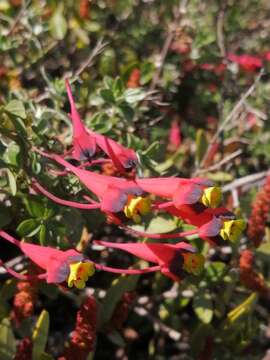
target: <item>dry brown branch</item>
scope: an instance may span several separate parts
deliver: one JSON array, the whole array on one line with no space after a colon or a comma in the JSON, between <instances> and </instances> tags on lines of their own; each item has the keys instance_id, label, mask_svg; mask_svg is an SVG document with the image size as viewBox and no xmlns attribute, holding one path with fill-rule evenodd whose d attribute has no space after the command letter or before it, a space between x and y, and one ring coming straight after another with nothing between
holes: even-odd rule
<instances>
[{"instance_id":1,"label":"dry brown branch","mask_svg":"<svg viewBox=\"0 0 270 360\"><path fill-rule=\"evenodd\" d=\"M269 169L268 171L264 171L257 173L245 176L235 180L224 186L223 185L222 191L225 192L232 191L235 189L248 184L250 183L254 183L254 184L259 181L260 181L270 174L270 173Z\"/></svg>"},{"instance_id":2,"label":"dry brown branch","mask_svg":"<svg viewBox=\"0 0 270 360\"><path fill-rule=\"evenodd\" d=\"M253 83L248 89L241 97L232 110L225 119L220 125L212 138L204 155L198 167L195 172L195 176L203 167L204 163L208 156L212 145L216 142L223 131L229 122L238 114L248 97L252 95L252 94L255 90L260 80L264 73L263 69L262 69L255 79Z\"/></svg>"},{"instance_id":3,"label":"dry brown branch","mask_svg":"<svg viewBox=\"0 0 270 360\"><path fill-rule=\"evenodd\" d=\"M173 40L175 36L177 27L178 27L183 15L186 13L186 9L188 2L188 0L182 0L179 4L178 8L175 13L173 22L171 25L168 33L162 48L160 55L160 60L155 73L154 73L152 81L149 88L149 92L150 91L156 90L155 89L158 84L164 65L167 55Z\"/></svg>"},{"instance_id":4,"label":"dry brown branch","mask_svg":"<svg viewBox=\"0 0 270 360\"><path fill-rule=\"evenodd\" d=\"M96 57L101 54L104 49L107 45L108 44L107 42L103 42L103 39L100 39L97 43L96 45L89 55L87 59L83 61L83 62L80 66L75 72L70 81L70 83L72 83L76 81L80 75L86 68L91 66L95 57Z\"/></svg>"}]
</instances>

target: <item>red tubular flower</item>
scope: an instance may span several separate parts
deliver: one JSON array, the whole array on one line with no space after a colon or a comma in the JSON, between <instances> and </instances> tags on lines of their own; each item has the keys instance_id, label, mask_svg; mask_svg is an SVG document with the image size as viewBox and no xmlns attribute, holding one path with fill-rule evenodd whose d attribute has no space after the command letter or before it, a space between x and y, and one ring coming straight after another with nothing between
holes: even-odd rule
<instances>
[{"instance_id":1,"label":"red tubular flower","mask_svg":"<svg viewBox=\"0 0 270 360\"><path fill-rule=\"evenodd\" d=\"M251 214L249 218L248 225L248 231L247 233L249 238L257 248L261 243L265 234L265 228L269 219L270 205L270 176L268 176L264 185L257 195L252 205L252 209Z\"/></svg>"},{"instance_id":2,"label":"red tubular flower","mask_svg":"<svg viewBox=\"0 0 270 360\"><path fill-rule=\"evenodd\" d=\"M85 19L89 19L90 15L90 1L88 0L80 0L79 9L79 14L81 18Z\"/></svg>"},{"instance_id":3,"label":"red tubular flower","mask_svg":"<svg viewBox=\"0 0 270 360\"><path fill-rule=\"evenodd\" d=\"M200 69L208 71L213 73L218 76L222 76L226 69L226 65L222 63L217 64L211 63L203 63L198 66Z\"/></svg>"},{"instance_id":4,"label":"red tubular flower","mask_svg":"<svg viewBox=\"0 0 270 360\"><path fill-rule=\"evenodd\" d=\"M222 207L213 209L214 208L207 208L201 204L196 204L192 205L184 205L179 208L178 209L172 206L165 208L167 212L175 216L179 217L186 222L199 228L197 230L199 237L207 241L212 245L218 244L223 240L236 241L240 236L246 225L245 221L241 219L237 220L234 214L225 208Z\"/></svg>"},{"instance_id":5,"label":"red tubular flower","mask_svg":"<svg viewBox=\"0 0 270 360\"><path fill-rule=\"evenodd\" d=\"M103 150L111 159L118 170L122 173L124 173L126 169L130 169L137 165L138 160L135 152L131 149L126 148L120 144L113 140L100 134L95 133L89 129L86 129L81 120L78 112L75 105L70 86L66 79L66 86L69 100L71 108L71 118L73 126L73 157L78 160L89 160L95 154L96 150L96 146Z\"/></svg>"},{"instance_id":6,"label":"red tubular flower","mask_svg":"<svg viewBox=\"0 0 270 360\"><path fill-rule=\"evenodd\" d=\"M137 178L136 183L145 191L156 195L163 198L172 199L172 203L168 203L168 206L174 205L177 209L186 204L194 204L201 201L204 205L212 207L216 207L220 201L221 197L221 192L219 188L212 186L214 184L210 180L202 178L194 178L190 179L180 178L165 177L163 178L145 178L141 179Z\"/></svg>"},{"instance_id":7,"label":"red tubular flower","mask_svg":"<svg viewBox=\"0 0 270 360\"><path fill-rule=\"evenodd\" d=\"M260 57L252 55L246 54L238 55L230 53L229 55L228 53L228 59L233 62L237 63L243 71L250 72L252 73L261 68L263 64L262 65L262 60Z\"/></svg>"},{"instance_id":8,"label":"red tubular flower","mask_svg":"<svg viewBox=\"0 0 270 360\"><path fill-rule=\"evenodd\" d=\"M141 73L140 69L136 68L134 68L131 73L127 82L127 87L130 88L136 88L140 86L140 81Z\"/></svg>"},{"instance_id":9,"label":"red tubular flower","mask_svg":"<svg viewBox=\"0 0 270 360\"><path fill-rule=\"evenodd\" d=\"M0 234L1 237L15 245L29 258L37 265L46 272L39 275L29 276L19 274L10 269L6 269L10 274L22 280L35 279L45 279L49 283L61 283L67 280L69 287L75 286L79 288L83 288L89 276L93 275L94 271L94 265L90 262L84 262L84 256L80 253L72 249L65 251L58 250L51 247L47 247L38 245L21 242L9 235L1 229Z\"/></svg>"},{"instance_id":10,"label":"red tubular flower","mask_svg":"<svg viewBox=\"0 0 270 360\"><path fill-rule=\"evenodd\" d=\"M77 314L76 321L76 325L74 331L72 332L71 339L63 357L60 359L71 360L75 359L80 360L85 360L89 354L94 348L96 339L97 319L97 314L98 310L96 301L93 296L88 296L84 302L81 306Z\"/></svg>"},{"instance_id":11,"label":"red tubular flower","mask_svg":"<svg viewBox=\"0 0 270 360\"><path fill-rule=\"evenodd\" d=\"M270 61L270 51L267 51L264 55L264 57L266 61Z\"/></svg>"},{"instance_id":12,"label":"red tubular flower","mask_svg":"<svg viewBox=\"0 0 270 360\"><path fill-rule=\"evenodd\" d=\"M81 120L78 112L75 106L75 102L72 96L70 85L66 79L66 87L69 100L71 108L71 118L73 126L73 157L78 160L89 160L95 154L96 150L96 142L94 137L87 130L83 124Z\"/></svg>"},{"instance_id":13,"label":"red tubular flower","mask_svg":"<svg viewBox=\"0 0 270 360\"><path fill-rule=\"evenodd\" d=\"M122 178L107 176L96 173L86 170L78 168L66 161L60 155L52 155L39 151L42 155L54 160L65 167L68 170L78 177L81 182L100 199L100 204L92 204L92 207L88 205L89 208L99 208L105 212L118 212L123 210L128 203L130 197L134 197L142 195L143 191L133 180L129 180ZM48 196L53 200L67 206L73 206L72 202L68 202L64 200L58 199L54 196ZM44 193L41 186L39 186L40 191ZM87 207L87 204L80 204L84 207ZM50 193L47 191L47 197Z\"/></svg>"},{"instance_id":14,"label":"red tubular flower","mask_svg":"<svg viewBox=\"0 0 270 360\"><path fill-rule=\"evenodd\" d=\"M201 254L195 253L195 249L191 245L184 242L180 242L176 244L148 243L114 243L102 241L95 241L95 243L108 247L119 249L125 251L146 261L158 264L159 270L166 276L175 281L180 281L185 274L192 274L197 275L202 271L204 264L204 258Z\"/></svg>"},{"instance_id":15,"label":"red tubular flower","mask_svg":"<svg viewBox=\"0 0 270 360\"><path fill-rule=\"evenodd\" d=\"M173 152L177 150L181 144L181 130L179 124L177 120L173 120L175 121L172 121L170 130L169 135L169 139L168 150Z\"/></svg>"},{"instance_id":16,"label":"red tubular flower","mask_svg":"<svg viewBox=\"0 0 270 360\"><path fill-rule=\"evenodd\" d=\"M26 256L30 258L35 264L45 270L45 273L33 276L20 274L7 267L0 261L0 266L4 267L8 273L21 280L45 279L49 283L53 283L58 284L67 281L69 287L75 286L79 289L85 288L85 284L89 277L93 275L96 269L109 272L121 274L141 274L158 271L162 268L158 265L141 269L130 269L114 268L98 264L85 258L81 253L73 249L65 251L58 250L53 248L20 242L1 229L0 236L20 248Z\"/></svg>"}]
</instances>

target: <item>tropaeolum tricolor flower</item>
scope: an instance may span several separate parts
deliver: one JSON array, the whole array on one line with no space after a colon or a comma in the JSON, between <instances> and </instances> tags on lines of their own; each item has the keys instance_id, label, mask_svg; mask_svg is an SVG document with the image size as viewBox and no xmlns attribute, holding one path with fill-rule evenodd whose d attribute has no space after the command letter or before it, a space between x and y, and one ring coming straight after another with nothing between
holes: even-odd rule
<instances>
[{"instance_id":1,"label":"tropaeolum tricolor flower","mask_svg":"<svg viewBox=\"0 0 270 360\"><path fill-rule=\"evenodd\" d=\"M35 181L34 182L34 186L42 193L50 198L54 201L64 205L89 209L100 208L102 211L111 213L124 211L129 219L134 217L134 221L138 220L139 214L144 215L150 210L150 203L148 198L142 197L144 191L137 185L135 181L116 177L103 175L98 173L76 167L71 164L58 155L52 154L48 154L39 150L38 152L44 156L56 161L63 166L69 171L76 175L81 182L93 193L97 196L100 202L99 203L95 202L92 204L80 204L63 200L51 194Z\"/></svg>"},{"instance_id":2,"label":"tropaeolum tricolor flower","mask_svg":"<svg viewBox=\"0 0 270 360\"><path fill-rule=\"evenodd\" d=\"M11 275L20 279L28 279L33 278L46 280L47 283L61 284L67 281L68 287L75 287L79 289L83 289L89 277L94 275L95 269L114 273L127 274L141 274L160 271L165 275L176 281L180 281L186 274L198 275L202 270L204 262L204 258L202 255L195 253L195 249L189 244L182 242L174 245L170 244L157 244L153 243L149 244L135 243L117 244L100 241L96 241L97 244L121 249L147 261L158 264L156 266L152 266L141 269L127 269L115 268L93 262L87 258L81 253L73 249L64 251L49 247L32 244L23 242L16 239L4 231L0 229L0 236L11 243L17 246L28 258L45 271L44 273L34 276L20 274L9 268L5 267L1 260L0 263Z\"/></svg>"},{"instance_id":3,"label":"tropaeolum tricolor flower","mask_svg":"<svg viewBox=\"0 0 270 360\"><path fill-rule=\"evenodd\" d=\"M96 133L85 127L81 120L78 112L75 105L70 86L66 79L66 87L71 109L71 118L73 126L73 157L78 160L89 160L95 155L97 147L99 147L110 158L117 169L123 174L126 170L126 169L130 169L137 165L138 160L135 151L132 149L127 148L123 146L117 142L105 136Z\"/></svg>"},{"instance_id":4,"label":"tropaeolum tricolor flower","mask_svg":"<svg viewBox=\"0 0 270 360\"><path fill-rule=\"evenodd\" d=\"M171 177L159 178L148 178L136 179L136 183L145 191L156 195L162 198L170 199L173 200L166 205L170 206L172 205L179 209L183 205L189 204L194 204L198 202L202 203L208 207L217 207L220 202L221 198L221 192L220 188L213 186L212 181L204 178L191 178L191 179Z\"/></svg>"},{"instance_id":5,"label":"tropaeolum tricolor flower","mask_svg":"<svg viewBox=\"0 0 270 360\"><path fill-rule=\"evenodd\" d=\"M237 219L233 213L224 207L214 208L208 208L201 204L195 204L193 205L184 205L178 209L172 206L166 208L166 211L180 218L189 224L196 226L198 229L198 236L203 239L208 241L211 245L219 244L221 240L234 242L238 240L246 226L246 222L242 219Z\"/></svg>"},{"instance_id":6,"label":"tropaeolum tricolor flower","mask_svg":"<svg viewBox=\"0 0 270 360\"><path fill-rule=\"evenodd\" d=\"M115 243L103 241L95 241L95 243L104 246L122 250L138 257L146 261L158 264L161 272L166 276L176 281L180 281L186 274L199 275L204 267L204 256L196 252L196 251L191 245L184 242L180 242L176 244L162 243Z\"/></svg>"},{"instance_id":7,"label":"tropaeolum tricolor flower","mask_svg":"<svg viewBox=\"0 0 270 360\"><path fill-rule=\"evenodd\" d=\"M89 276L93 275L95 270L94 265L90 262L84 262L84 256L76 250L72 249L64 251L49 247L42 246L19 241L4 231L0 229L0 236L11 243L15 245L30 259L41 268L46 271L43 274L37 275L37 278L44 279L49 283L53 283L58 284L67 281L69 287L75 286L78 288L83 288ZM21 278L27 278L27 276L15 273L12 269L6 269L12 275Z\"/></svg>"}]
</instances>

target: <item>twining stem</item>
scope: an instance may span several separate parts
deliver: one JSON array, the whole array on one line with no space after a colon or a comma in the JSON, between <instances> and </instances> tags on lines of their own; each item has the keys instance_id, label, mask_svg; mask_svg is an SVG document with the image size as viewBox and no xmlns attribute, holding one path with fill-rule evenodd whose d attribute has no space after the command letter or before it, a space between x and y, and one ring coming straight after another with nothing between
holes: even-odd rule
<instances>
[{"instance_id":1,"label":"twining stem","mask_svg":"<svg viewBox=\"0 0 270 360\"><path fill-rule=\"evenodd\" d=\"M98 159L90 161L88 161L84 163L79 165L78 168L83 169L87 166L91 166L103 164L110 163L112 163L112 160L110 159L106 159L102 158L104 159ZM63 171L52 169L48 170L54 175L60 176L64 176L68 174L70 172L67 170L63 170Z\"/></svg>"},{"instance_id":2,"label":"twining stem","mask_svg":"<svg viewBox=\"0 0 270 360\"><path fill-rule=\"evenodd\" d=\"M46 279L47 275L47 273L45 273L37 275L27 275L21 274L13 270L8 267L7 268L1 259L0 262L0 266L4 268L7 272L8 273L14 277L20 280L37 280Z\"/></svg>"},{"instance_id":3,"label":"twining stem","mask_svg":"<svg viewBox=\"0 0 270 360\"><path fill-rule=\"evenodd\" d=\"M171 233L161 234L157 234L149 233L133 229L122 223L118 226L128 231L132 234L143 237L151 238L156 239L178 238L181 238L196 234L198 234L198 229L195 229L183 232Z\"/></svg>"},{"instance_id":4,"label":"twining stem","mask_svg":"<svg viewBox=\"0 0 270 360\"><path fill-rule=\"evenodd\" d=\"M93 263L96 269L103 271L115 273L118 273L130 275L142 274L147 273L159 271L161 270L161 267L159 265L145 268L141 269L129 269L115 268L99 264Z\"/></svg>"},{"instance_id":5,"label":"twining stem","mask_svg":"<svg viewBox=\"0 0 270 360\"><path fill-rule=\"evenodd\" d=\"M58 197L54 195L41 186L35 179L33 179L33 185L34 189L36 189L44 195L53 201L59 204L75 208L87 210L96 209L100 208L100 204L96 203L88 204L84 204L76 202L65 200Z\"/></svg>"}]
</instances>

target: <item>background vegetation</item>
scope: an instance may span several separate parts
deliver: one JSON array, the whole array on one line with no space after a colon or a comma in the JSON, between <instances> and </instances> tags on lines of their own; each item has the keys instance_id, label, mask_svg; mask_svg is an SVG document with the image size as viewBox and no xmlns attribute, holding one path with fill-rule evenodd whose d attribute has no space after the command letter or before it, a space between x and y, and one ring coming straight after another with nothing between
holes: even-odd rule
<instances>
[{"instance_id":1,"label":"background vegetation","mask_svg":"<svg viewBox=\"0 0 270 360\"><path fill-rule=\"evenodd\" d=\"M151 359L266 359L269 346L269 302L270 242L268 226L270 202L270 192L265 185L256 204L256 193L264 185L270 162L270 128L269 124L270 88L269 1L265 0L190 0L176 1L140 0L44 1L0 0L0 226L18 238L24 238L34 243L67 249L73 247L116 266L127 267L135 262L131 256L106 250L92 253L88 245L92 239L120 241L133 237L109 222L100 212L77 210L56 205L41 195L35 195L31 189L31 177L35 177L61 197L72 200L80 200L81 188L73 176L52 178L44 165L31 149L33 145L57 152L65 151L71 142L72 132L64 80L69 77L80 114L88 127L135 149L140 157L139 175L148 176L202 176L210 178L223 188L225 206L248 220L253 215L253 223L238 244L213 248L196 238L191 241L207 256L207 264L202 275L195 280L186 279L178 285L160 274L121 278L109 273L97 273L88 283L85 291L72 290L40 283L29 283L11 279L1 267L0 278L0 359L69 359L65 349L75 328L84 326L92 344L92 350L80 358ZM30 270L27 260L10 245L1 240L1 260L18 271ZM140 227L152 233L177 230L181 224L172 217L161 216L147 219ZM84 311L87 324L78 324L78 310L83 302L94 293L97 303L89 301ZM114 173L114 169L103 167L104 174ZM74 358L79 359L79 349Z\"/></svg>"}]
</instances>

